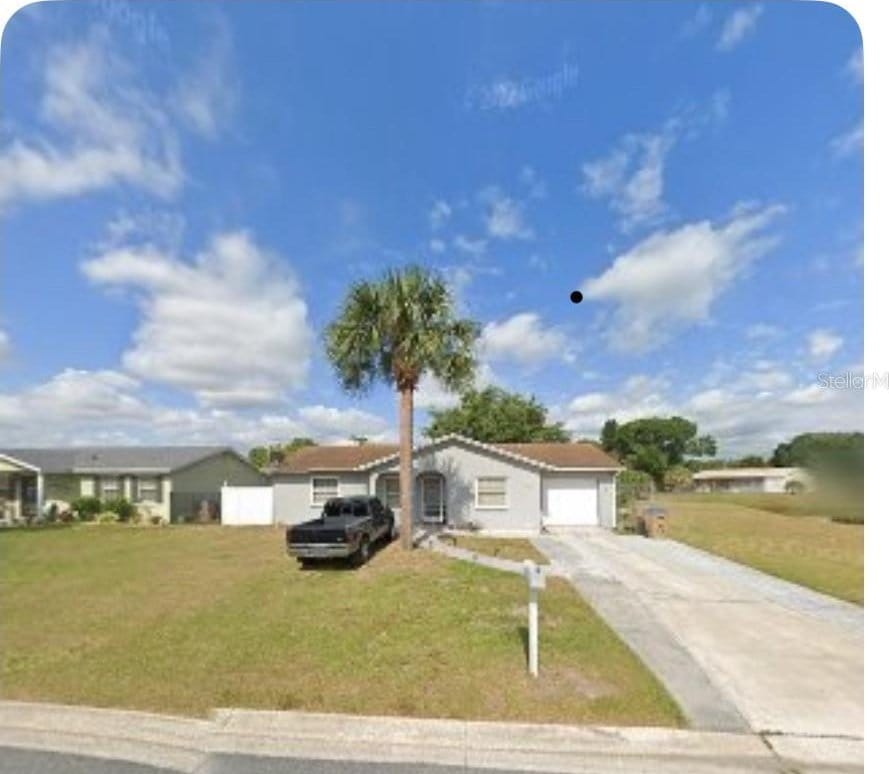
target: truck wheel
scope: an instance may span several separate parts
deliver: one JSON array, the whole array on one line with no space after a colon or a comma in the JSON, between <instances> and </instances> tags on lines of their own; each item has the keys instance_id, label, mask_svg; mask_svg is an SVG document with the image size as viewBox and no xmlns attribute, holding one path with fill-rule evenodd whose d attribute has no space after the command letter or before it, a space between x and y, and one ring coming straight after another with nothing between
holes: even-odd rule
<instances>
[{"instance_id":1,"label":"truck wheel","mask_svg":"<svg viewBox=\"0 0 889 774\"><path fill-rule=\"evenodd\" d=\"M359 548L353 556L354 558L354 565L358 567L366 563L370 557L370 542L368 536L364 534L360 541Z\"/></svg>"}]
</instances>

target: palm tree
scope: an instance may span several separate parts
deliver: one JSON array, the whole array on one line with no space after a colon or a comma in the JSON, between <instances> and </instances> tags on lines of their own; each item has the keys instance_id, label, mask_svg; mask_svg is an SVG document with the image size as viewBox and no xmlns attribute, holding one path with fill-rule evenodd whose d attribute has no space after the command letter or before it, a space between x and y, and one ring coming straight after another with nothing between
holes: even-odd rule
<instances>
[{"instance_id":1,"label":"palm tree","mask_svg":"<svg viewBox=\"0 0 889 774\"><path fill-rule=\"evenodd\" d=\"M429 373L438 378L446 389L457 391L467 386L473 378L476 364L474 346L480 330L475 322L457 317L449 288L438 275L415 266L397 270L391 270L378 282L361 281L351 287L338 317L325 331L327 354L344 389L353 393L364 393L377 381L394 386L399 393L401 534L404 547L410 550L412 543L413 394L422 375Z\"/></svg>"}]
</instances>

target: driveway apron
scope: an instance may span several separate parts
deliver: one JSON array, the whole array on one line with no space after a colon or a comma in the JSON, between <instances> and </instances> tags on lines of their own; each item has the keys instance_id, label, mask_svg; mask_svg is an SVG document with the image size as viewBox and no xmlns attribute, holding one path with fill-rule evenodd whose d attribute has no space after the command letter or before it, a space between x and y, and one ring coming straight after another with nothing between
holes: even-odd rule
<instances>
[{"instance_id":1,"label":"driveway apron","mask_svg":"<svg viewBox=\"0 0 889 774\"><path fill-rule=\"evenodd\" d=\"M818 736L863 737L863 610L859 608L673 541L616 535L602 529L548 534L535 539L536 544L671 691L693 727Z\"/></svg>"}]
</instances>

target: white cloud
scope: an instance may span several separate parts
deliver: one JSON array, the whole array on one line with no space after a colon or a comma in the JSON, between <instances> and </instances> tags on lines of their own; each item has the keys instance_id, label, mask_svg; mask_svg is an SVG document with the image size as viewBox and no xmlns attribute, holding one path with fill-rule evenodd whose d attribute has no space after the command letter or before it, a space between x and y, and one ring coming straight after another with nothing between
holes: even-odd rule
<instances>
[{"instance_id":1,"label":"white cloud","mask_svg":"<svg viewBox=\"0 0 889 774\"><path fill-rule=\"evenodd\" d=\"M151 415L147 405L134 394L140 383L126 375L112 370L92 371L66 369L46 382L18 393L0 393L0 428L7 443L23 443L31 445L50 439L61 439L70 434L72 440L77 440L77 433L92 425L94 431L107 432L112 426L122 428L134 422L150 423Z\"/></svg>"},{"instance_id":2,"label":"white cloud","mask_svg":"<svg viewBox=\"0 0 889 774\"><path fill-rule=\"evenodd\" d=\"M821 361L829 359L832 356L843 346L843 338L828 329L816 329L809 334L807 341L809 357L816 361Z\"/></svg>"},{"instance_id":3,"label":"white cloud","mask_svg":"<svg viewBox=\"0 0 889 774\"><path fill-rule=\"evenodd\" d=\"M0 328L0 364L8 357L11 348L8 335Z\"/></svg>"},{"instance_id":4,"label":"white cloud","mask_svg":"<svg viewBox=\"0 0 889 774\"><path fill-rule=\"evenodd\" d=\"M711 24L713 17L713 13L709 6L705 4L700 4L696 10L693 16L687 19L680 28L680 35L686 38L695 36Z\"/></svg>"},{"instance_id":5,"label":"white cloud","mask_svg":"<svg viewBox=\"0 0 889 774\"><path fill-rule=\"evenodd\" d=\"M707 319L714 301L726 291L750 263L773 247L777 240L764 232L784 209L779 205L764 208L737 210L732 218L722 225L715 225L709 221L687 224L673 231L657 232L617 257L604 273L585 281L581 289L587 299L616 303L616 309L606 334L610 347L619 350L641 352L657 347L678 331Z\"/></svg>"},{"instance_id":6,"label":"white cloud","mask_svg":"<svg viewBox=\"0 0 889 774\"><path fill-rule=\"evenodd\" d=\"M755 4L747 4L743 7L739 8L731 13L724 22L719 39L716 45L717 50L725 52L731 51L753 32L764 10L763 5L759 3Z\"/></svg>"},{"instance_id":7,"label":"white cloud","mask_svg":"<svg viewBox=\"0 0 889 774\"><path fill-rule=\"evenodd\" d=\"M309 437L325 439L336 438L346 439L354 435L376 438L385 435L389 428L388 423L380 417L361 410L352 408L346 409L333 408L321 405L314 405L300 408L296 414L298 422L306 428L306 433ZM291 432L291 437L297 434Z\"/></svg>"},{"instance_id":8,"label":"white cloud","mask_svg":"<svg viewBox=\"0 0 889 774\"><path fill-rule=\"evenodd\" d=\"M461 234L456 236L453 240L453 246L460 251L476 257L480 257L485 253L487 246L487 241L483 239L471 239Z\"/></svg>"},{"instance_id":9,"label":"white cloud","mask_svg":"<svg viewBox=\"0 0 889 774\"><path fill-rule=\"evenodd\" d=\"M279 401L290 389L305 385L312 335L307 318L307 308L291 270L275 258L255 245L250 235L242 231L216 235L194 261L186 261L152 246L115 248L82 264L84 272L93 283L112 288L134 288L143 317L123 358L125 370L143 379L160 382L194 392L202 404L213 406L254 406Z\"/></svg>"},{"instance_id":10,"label":"white cloud","mask_svg":"<svg viewBox=\"0 0 889 774\"><path fill-rule=\"evenodd\" d=\"M482 191L479 196L486 206L485 223L488 235L493 239L508 240L516 239L525 240L533 238L534 232L525 221L524 204L504 194L495 186Z\"/></svg>"},{"instance_id":11,"label":"white cloud","mask_svg":"<svg viewBox=\"0 0 889 774\"><path fill-rule=\"evenodd\" d=\"M699 433L711 434L717 439L719 456L736 456L748 453L770 453L777 444L803 432L860 430L863 426L863 397L860 391L827 389L815 383L798 382L782 372L761 370L750 379L733 379L720 386L700 389L681 399L671 394L672 385L663 378L644 376L633 377L609 392L598 392L579 395L565 406L552 408L553 417L562 421L576 437L597 437L606 419L614 417L621 423L648 416L686 416L697 423Z\"/></svg>"},{"instance_id":12,"label":"white cloud","mask_svg":"<svg viewBox=\"0 0 889 774\"><path fill-rule=\"evenodd\" d=\"M775 338L780 335L781 330L778 326L762 323L756 323L748 326L745 330L745 336L749 339L758 340Z\"/></svg>"},{"instance_id":13,"label":"white cloud","mask_svg":"<svg viewBox=\"0 0 889 774\"><path fill-rule=\"evenodd\" d=\"M845 132L833 138L830 144L832 150L835 156L840 157L846 157L858 152L863 148L864 139L863 120Z\"/></svg>"},{"instance_id":14,"label":"white cloud","mask_svg":"<svg viewBox=\"0 0 889 774\"><path fill-rule=\"evenodd\" d=\"M444 253L446 249L446 244L443 240L437 239L431 239L428 244L428 247L431 252L438 254Z\"/></svg>"},{"instance_id":15,"label":"white cloud","mask_svg":"<svg viewBox=\"0 0 889 774\"><path fill-rule=\"evenodd\" d=\"M580 190L586 196L593 199L606 199L611 207L619 216L622 230L629 231L638 226L656 223L664 218L669 210L664 200L666 160L670 152L678 142L696 137L702 128L722 122L728 114L731 93L725 90L718 90L705 105L692 106L674 114L658 131L626 134L608 154L583 164L581 168L582 182Z\"/></svg>"},{"instance_id":16,"label":"white cloud","mask_svg":"<svg viewBox=\"0 0 889 774\"><path fill-rule=\"evenodd\" d=\"M451 218L453 211L450 205L445 200L436 200L433 204L429 211L428 216L430 227L434 229L440 229Z\"/></svg>"},{"instance_id":17,"label":"white cloud","mask_svg":"<svg viewBox=\"0 0 889 774\"><path fill-rule=\"evenodd\" d=\"M421 379L414 396L414 404L417 409L430 410L441 410L451 408L459 404L460 400L459 395L444 388L440 380L433 375L427 373Z\"/></svg>"},{"instance_id":18,"label":"white cloud","mask_svg":"<svg viewBox=\"0 0 889 774\"><path fill-rule=\"evenodd\" d=\"M582 165L583 180L582 191L591 198L609 198L612 207L621 215L623 229L629 229L639 224L656 220L664 213L666 208L663 201L664 183L664 167L666 156L675 141L670 133L658 134L632 134L625 137L619 146L607 156Z\"/></svg>"},{"instance_id":19,"label":"white cloud","mask_svg":"<svg viewBox=\"0 0 889 774\"><path fill-rule=\"evenodd\" d=\"M863 82L864 75L863 54L862 47L858 47L852 54L845 65L845 70L853 80L859 83Z\"/></svg>"},{"instance_id":20,"label":"white cloud","mask_svg":"<svg viewBox=\"0 0 889 774\"><path fill-rule=\"evenodd\" d=\"M627 379L613 392L598 391L581 394L570 401L566 407L554 407L553 418L564 422L566 429L579 437L588 437L597 436L606 420L612 418L625 422L647 416L672 414L675 410L666 393L669 383L660 376L635 375Z\"/></svg>"},{"instance_id":21,"label":"white cloud","mask_svg":"<svg viewBox=\"0 0 889 774\"><path fill-rule=\"evenodd\" d=\"M513 361L525 366L533 366L549 360L573 360L574 355L568 337L560 329L544 326L538 314L525 312L517 314L501 322L491 322L484 326L480 340L480 350L482 357L490 361Z\"/></svg>"},{"instance_id":22,"label":"white cloud","mask_svg":"<svg viewBox=\"0 0 889 774\"><path fill-rule=\"evenodd\" d=\"M240 86L234 66L231 34L226 24L218 19L211 34L211 43L205 50L199 51L193 68L182 75L174 91L172 104L183 120L194 132L208 139L215 138L230 120L236 109L239 99Z\"/></svg>"},{"instance_id":23,"label":"white cloud","mask_svg":"<svg viewBox=\"0 0 889 774\"><path fill-rule=\"evenodd\" d=\"M157 98L139 84L127 64L116 55L107 32L96 28L89 37L73 44L57 46L48 52L44 69L41 117L57 140L41 139L26 142L16 138L0 152L0 208L19 202L72 196L120 184L127 184L161 196L169 196L178 191L184 180L177 137Z\"/></svg>"},{"instance_id":24,"label":"white cloud","mask_svg":"<svg viewBox=\"0 0 889 774\"><path fill-rule=\"evenodd\" d=\"M300 408L291 414L276 414L210 409L196 409L166 406L151 402L141 395L141 383L127 375L113 370L91 371L67 369L43 383L16 393L0 393L0 434L8 445L134 444L142 443L207 444L230 444L242 449L259 444L284 442L295 436L308 436L319 442L335 443L347 441L352 435L363 435L374 441L390 440L396 435L386 420L376 415L353 408L344 409L315 405Z\"/></svg>"}]
</instances>

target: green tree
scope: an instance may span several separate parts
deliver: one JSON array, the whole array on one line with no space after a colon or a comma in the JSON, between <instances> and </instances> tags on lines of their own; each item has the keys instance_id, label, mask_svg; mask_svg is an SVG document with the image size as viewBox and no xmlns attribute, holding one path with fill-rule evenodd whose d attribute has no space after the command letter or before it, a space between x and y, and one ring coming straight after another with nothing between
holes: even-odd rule
<instances>
[{"instance_id":1,"label":"green tree","mask_svg":"<svg viewBox=\"0 0 889 774\"><path fill-rule=\"evenodd\" d=\"M626 464L635 469L648 472L661 487L664 482L663 477L668 468L686 464L686 457L713 456L716 452L716 441L710 436L697 436L697 427L694 422L679 416L668 417L647 417L620 424L613 420L607 422L610 448Z\"/></svg>"},{"instance_id":2,"label":"green tree","mask_svg":"<svg viewBox=\"0 0 889 774\"><path fill-rule=\"evenodd\" d=\"M618 430L619 426L618 421L612 418L607 420L603 426L600 435L600 445L603 450L607 452L616 451Z\"/></svg>"},{"instance_id":3,"label":"green tree","mask_svg":"<svg viewBox=\"0 0 889 774\"><path fill-rule=\"evenodd\" d=\"M350 288L338 317L324 332L327 354L343 388L352 393L363 394L374 384L380 382L393 386L399 393L401 525L403 546L412 549L413 435L413 406L414 392L421 377L427 373L434 375L449 390L458 391L466 388L473 379L476 363L474 346L479 334L478 325L473 321L457 317L452 296L445 282L438 276L419 267L409 267L390 271L378 282L359 281Z\"/></svg>"},{"instance_id":4,"label":"green tree","mask_svg":"<svg viewBox=\"0 0 889 774\"><path fill-rule=\"evenodd\" d=\"M432 410L430 423L424 432L430 438L436 438L455 433L483 442L495 443L544 442L549 441L562 442L570 439L560 423L547 424L547 413L545 407L534 398L508 392L496 387L489 387L482 390L471 389L463 393L459 406L444 410Z\"/></svg>"},{"instance_id":5,"label":"green tree","mask_svg":"<svg viewBox=\"0 0 889 774\"><path fill-rule=\"evenodd\" d=\"M269 463L269 448L266 446L257 447L251 448L248 453L248 459L254 466L260 469L267 467Z\"/></svg>"},{"instance_id":6,"label":"green tree","mask_svg":"<svg viewBox=\"0 0 889 774\"><path fill-rule=\"evenodd\" d=\"M679 465L669 467L665 472L663 477L664 489L667 491L687 491L692 488L693 478L692 471L687 467Z\"/></svg>"},{"instance_id":7,"label":"green tree","mask_svg":"<svg viewBox=\"0 0 889 774\"><path fill-rule=\"evenodd\" d=\"M750 468L767 467L767 462L761 455L746 455L732 462L731 467Z\"/></svg>"},{"instance_id":8,"label":"green tree","mask_svg":"<svg viewBox=\"0 0 889 774\"><path fill-rule=\"evenodd\" d=\"M312 446L317 445L313 439L305 437L295 437L285 445L277 444L255 447L249 450L248 454L248 458L253 465L261 469L271 464L276 464L282 462L287 452L294 451L307 446Z\"/></svg>"}]
</instances>

